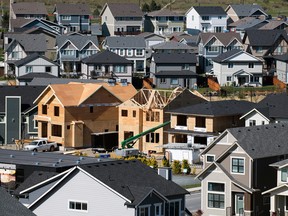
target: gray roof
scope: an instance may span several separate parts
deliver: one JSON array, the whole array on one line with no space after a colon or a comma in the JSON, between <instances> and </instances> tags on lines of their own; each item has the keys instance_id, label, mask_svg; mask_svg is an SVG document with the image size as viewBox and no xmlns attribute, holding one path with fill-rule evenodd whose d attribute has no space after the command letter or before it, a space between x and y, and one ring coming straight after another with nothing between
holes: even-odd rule
<instances>
[{"instance_id":1,"label":"gray roof","mask_svg":"<svg viewBox=\"0 0 288 216\"><path fill-rule=\"evenodd\" d=\"M153 50L162 49L167 49L184 50L190 50L194 49L192 47L179 42L171 41L165 41L167 42L160 43L153 46L152 47Z\"/></svg>"},{"instance_id":2,"label":"gray roof","mask_svg":"<svg viewBox=\"0 0 288 216\"><path fill-rule=\"evenodd\" d=\"M102 34L102 25L98 23L92 23L91 26L91 35L96 35L101 36Z\"/></svg>"},{"instance_id":3,"label":"gray roof","mask_svg":"<svg viewBox=\"0 0 288 216\"><path fill-rule=\"evenodd\" d=\"M215 62L222 63L220 62L225 62L226 59L230 57L238 54L239 53L244 52L244 51L237 49L232 49L232 50L225 52L212 59Z\"/></svg>"},{"instance_id":4,"label":"gray roof","mask_svg":"<svg viewBox=\"0 0 288 216\"><path fill-rule=\"evenodd\" d=\"M278 167L276 168L284 166L288 166L288 159L284 159L286 160L282 160L278 162L271 164L270 165L270 166L274 167Z\"/></svg>"},{"instance_id":5,"label":"gray roof","mask_svg":"<svg viewBox=\"0 0 288 216\"><path fill-rule=\"evenodd\" d=\"M98 41L97 36L79 35L61 35L56 37L56 45L59 47L63 46L65 44L69 41L75 45L80 51L82 49L90 42L94 43L98 48Z\"/></svg>"},{"instance_id":6,"label":"gray roof","mask_svg":"<svg viewBox=\"0 0 288 216\"><path fill-rule=\"evenodd\" d=\"M155 53L153 54L154 62L157 64L163 64L161 63L170 64L178 64L176 63L183 64L195 64L197 63L197 59L195 54L193 53Z\"/></svg>"},{"instance_id":7,"label":"gray roof","mask_svg":"<svg viewBox=\"0 0 288 216\"><path fill-rule=\"evenodd\" d=\"M209 15L220 15L225 16L227 15L224 9L220 6L196 6L192 7L197 11L198 14L202 16Z\"/></svg>"},{"instance_id":8,"label":"gray roof","mask_svg":"<svg viewBox=\"0 0 288 216\"><path fill-rule=\"evenodd\" d=\"M146 48L146 45L144 37L130 36L121 37L117 36L110 36L105 38L105 44L110 48Z\"/></svg>"},{"instance_id":9,"label":"gray roof","mask_svg":"<svg viewBox=\"0 0 288 216\"><path fill-rule=\"evenodd\" d=\"M155 74L155 77L165 77L169 78L167 77L183 78L196 78L198 75L194 72L187 70L183 70L179 71L160 71Z\"/></svg>"},{"instance_id":10,"label":"gray roof","mask_svg":"<svg viewBox=\"0 0 288 216\"><path fill-rule=\"evenodd\" d=\"M169 16L176 16L181 17L179 16L183 16L185 15L175 12L175 11L164 8L164 9L159 10L150 12L149 11L148 16L154 17Z\"/></svg>"},{"instance_id":11,"label":"gray roof","mask_svg":"<svg viewBox=\"0 0 288 216\"><path fill-rule=\"evenodd\" d=\"M46 72L42 72L36 73L38 72L34 72L32 73L28 73L24 75L17 77L18 80L22 81L26 80L30 80L30 81L37 77L49 79L50 78L54 78L55 76L50 73Z\"/></svg>"},{"instance_id":12,"label":"gray roof","mask_svg":"<svg viewBox=\"0 0 288 216\"><path fill-rule=\"evenodd\" d=\"M47 10L44 3L40 2L16 2L18 3L14 3L11 5L12 9L16 15L18 14L22 14L33 15L31 14L40 15L48 15Z\"/></svg>"},{"instance_id":13,"label":"gray roof","mask_svg":"<svg viewBox=\"0 0 288 216\"><path fill-rule=\"evenodd\" d=\"M139 204L140 198L144 195L149 195L146 193L152 190L150 189L154 189L166 197L177 195L182 195L187 194L187 191L172 181L168 181L159 175L157 173L155 170L142 163L137 160L131 161L118 161L101 163L98 165L91 166L87 165L79 166L83 169L99 180L133 202L130 205L136 206L135 205ZM144 194L143 193L142 189L145 189Z\"/></svg>"},{"instance_id":14,"label":"gray roof","mask_svg":"<svg viewBox=\"0 0 288 216\"><path fill-rule=\"evenodd\" d=\"M233 9L238 16L239 17L245 17L250 16L258 10L262 10L260 11L264 12L263 8L259 5L255 4L231 4L230 7L233 8Z\"/></svg>"},{"instance_id":15,"label":"gray roof","mask_svg":"<svg viewBox=\"0 0 288 216\"><path fill-rule=\"evenodd\" d=\"M61 3L57 3L55 6L55 11L56 11L61 15L89 15L91 14L89 6L86 4L79 3L75 4Z\"/></svg>"},{"instance_id":16,"label":"gray roof","mask_svg":"<svg viewBox=\"0 0 288 216\"><path fill-rule=\"evenodd\" d=\"M44 89L46 87L42 86L0 86L0 113L4 113L5 111L5 97L8 96L21 96L21 111L24 112L35 106L33 103L34 101L40 94ZM1 156L1 152L0 154Z\"/></svg>"},{"instance_id":17,"label":"gray roof","mask_svg":"<svg viewBox=\"0 0 288 216\"><path fill-rule=\"evenodd\" d=\"M14 62L15 66L20 67L18 66L22 66L26 64L39 58L41 58L55 65L59 65L56 63L51 61L51 60L44 56L42 55L37 54L39 53L34 53L30 55L29 55L24 58Z\"/></svg>"},{"instance_id":18,"label":"gray roof","mask_svg":"<svg viewBox=\"0 0 288 216\"><path fill-rule=\"evenodd\" d=\"M0 187L0 209L1 215L10 216L36 216L33 212L26 207L15 198L10 195L4 188Z\"/></svg>"},{"instance_id":19,"label":"gray roof","mask_svg":"<svg viewBox=\"0 0 288 216\"><path fill-rule=\"evenodd\" d=\"M107 3L106 6L108 6L110 9L114 17L142 17L144 14L141 10L138 4L132 3ZM105 7L104 8L105 10Z\"/></svg>"},{"instance_id":20,"label":"gray roof","mask_svg":"<svg viewBox=\"0 0 288 216\"><path fill-rule=\"evenodd\" d=\"M44 34L11 34L7 33L9 34L5 34L5 37L8 37L12 39L12 42L5 46L5 52L9 46L10 48L10 46L14 40L16 41L24 48L25 52L46 52L47 50L46 42L46 38Z\"/></svg>"},{"instance_id":21,"label":"gray roof","mask_svg":"<svg viewBox=\"0 0 288 216\"><path fill-rule=\"evenodd\" d=\"M66 84L71 82L88 83L100 83L104 81L93 79L81 79L63 78L55 78L57 77L51 78L44 78L34 77L32 81L27 85L32 86L47 86L51 84Z\"/></svg>"},{"instance_id":22,"label":"gray roof","mask_svg":"<svg viewBox=\"0 0 288 216\"><path fill-rule=\"evenodd\" d=\"M82 60L83 63L90 64L106 64L104 63L113 64L133 64L133 62L112 52L108 50L104 50L104 51L99 52L88 57Z\"/></svg>"},{"instance_id":23,"label":"gray roof","mask_svg":"<svg viewBox=\"0 0 288 216\"><path fill-rule=\"evenodd\" d=\"M256 104L246 101L228 100L225 100L221 101L211 101L197 104L189 106L179 108L172 110L169 111L169 113L180 114L188 115L207 116L213 116L213 117L238 115L242 115L251 110L255 105Z\"/></svg>"},{"instance_id":24,"label":"gray roof","mask_svg":"<svg viewBox=\"0 0 288 216\"><path fill-rule=\"evenodd\" d=\"M266 20L262 19L258 19L254 17L246 17L229 24L230 27L234 27L238 30L245 30L250 28L254 28L258 29L258 27L261 27L267 24L269 22Z\"/></svg>"},{"instance_id":25,"label":"gray roof","mask_svg":"<svg viewBox=\"0 0 288 216\"><path fill-rule=\"evenodd\" d=\"M237 142L252 159L258 159L262 158L273 157L288 154L288 147L287 143L288 131L288 124L280 123L276 124L272 124L257 126L235 128L227 129L237 140Z\"/></svg>"},{"instance_id":26,"label":"gray roof","mask_svg":"<svg viewBox=\"0 0 288 216\"><path fill-rule=\"evenodd\" d=\"M282 61L288 63L288 53L284 53L286 54L273 56L276 60Z\"/></svg>"},{"instance_id":27,"label":"gray roof","mask_svg":"<svg viewBox=\"0 0 288 216\"><path fill-rule=\"evenodd\" d=\"M200 33L199 36L202 40L204 45L205 44L207 43L214 37L216 37L224 46L228 46L232 41L236 39L240 42L242 42L241 38L239 33L233 32L226 32L212 33L206 32L208 33Z\"/></svg>"},{"instance_id":28,"label":"gray roof","mask_svg":"<svg viewBox=\"0 0 288 216\"><path fill-rule=\"evenodd\" d=\"M253 29L251 30L247 30L245 34L244 39L247 37L249 38L249 44L252 46L271 46L281 37L283 37L288 43L288 38L287 34L285 30L260 30Z\"/></svg>"}]
</instances>

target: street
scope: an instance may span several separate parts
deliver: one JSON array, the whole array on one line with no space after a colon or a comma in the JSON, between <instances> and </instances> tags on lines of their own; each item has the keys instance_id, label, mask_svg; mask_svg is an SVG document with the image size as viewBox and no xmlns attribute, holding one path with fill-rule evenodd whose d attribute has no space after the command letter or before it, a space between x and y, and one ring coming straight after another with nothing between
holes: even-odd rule
<instances>
[{"instance_id":1,"label":"street","mask_svg":"<svg viewBox=\"0 0 288 216\"><path fill-rule=\"evenodd\" d=\"M201 192L195 192L197 193L193 193L186 195L186 207L190 212L194 212L200 209L201 209Z\"/></svg>"}]
</instances>

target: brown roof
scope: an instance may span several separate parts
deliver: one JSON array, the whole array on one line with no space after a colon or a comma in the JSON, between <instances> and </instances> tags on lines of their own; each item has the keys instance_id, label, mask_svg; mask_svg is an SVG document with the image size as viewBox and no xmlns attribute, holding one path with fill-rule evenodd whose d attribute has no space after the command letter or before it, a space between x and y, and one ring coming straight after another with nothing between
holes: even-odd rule
<instances>
[{"instance_id":1,"label":"brown roof","mask_svg":"<svg viewBox=\"0 0 288 216\"><path fill-rule=\"evenodd\" d=\"M273 30L282 25L282 24L285 25L286 28L288 25L288 23L282 20L270 20L269 23L268 23L260 28L258 29L269 29Z\"/></svg>"},{"instance_id":2,"label":"brown roof","mask_svg":"<svg viewBox=\"0 0 288 216\"><path fill-rule=\"evenodd\" d=\"M104 7L102 11L102 13L107 6L108 6L112 13L114 17L121 17L119 16L128 17L142 17L144 14L141 10L138 4L130 3L107 3Z\"/></svg>"},{"instance_id":3,"label":"brown roof","mask_svg":"<svg viewBox=\"0 0 288 216\"><path fill-rule=\"evenodd\" d=\"M116 85L115 86L111 86L107 83L102 83L103 86L114 95L123 102L130 99L131 98L137 93L137 91L132 84L127 84L127 86L121 86L121 84L116 83Z\"/></svg>"},{"instance_id":4,"label":"brown roof","mask_svg":"<svg viewBox=\"0 0 288 216\"><path fill-rule=\"evenodd\" d=\"M159 10L148 13L148 16L153 16L151 17L158 16L184 16L183 14L175 13L177 12L166 9L162 9L160 10Z\"/></svg>"},{"instance_id":5,"label":"brown roof","mask_svg":"<svg viewBox=\"0 0 288 216\"><path fill-rule=\"evenodd\" d=\"M227 32L225 33L200 33L200 35L198 35L202 38L203 44L209 43L208 42L214 37L215 37L225 46L229 45L234 39L236 39L240 42L241 42L241 38L239 33L233 32Z\"/></svg>"},{"instance_id":6,"label":"brown roof","mask_svg":"<svg viewBox=\"0 0 288 216\"><path fill-rule=\"evenodd\" d=\"M16 28L20 28L21 27L25 24L28 24L26 23L33 21L31 20L35 20L33 19L18 18L16 19L11 19L11 25L12 29Z\"/></svg>"},{"instance_id":7,"label":"brown roof","mask_svg":"<svg viewBox=\"0 0 288 216\"><path fill-rule=\"evenodd\" d=\"M58 14L65 15L90 15L91 13L89 6L86 4L75 4L57 3L55 9L58 13Z\"/></svg>"},{"instance_id":8,"label":"brown roof","mask_svg":"<svg viewBox=\"0 0 288 216\"><path fill-rule=\"evenodd\" d=\"M17 2L19 3L14 3L11 5L12 9L13 10L15 14L41 14L48 15L47 10L44 3L38 2Z\"/></svg>"}]
</instances>

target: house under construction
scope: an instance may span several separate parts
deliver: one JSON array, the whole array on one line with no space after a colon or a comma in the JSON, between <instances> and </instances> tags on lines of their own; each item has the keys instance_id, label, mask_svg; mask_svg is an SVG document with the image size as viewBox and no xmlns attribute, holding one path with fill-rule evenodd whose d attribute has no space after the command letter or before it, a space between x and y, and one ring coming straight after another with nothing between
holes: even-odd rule
<instances>
[{"instance_id":1,"label":"house under construction","mask_svg":"<svg viewBox=\"0 0 288 216\"><path fill-rule=\"evenodd\" d=\"M170 121L170 114L166 113L168 110L203 102L205 99L197 96L189 90L178 87L173 90L167 90L141 89L135 96L121 104L119 107L119 148L121 141L141 133L144 131L162 124L165 122ZM168 135L163 133L164 128L159 128L158 130L141 137L135 141L134 148L138 148L142 152L148 153L150 151L162 152L162 148L156 147L162 145L168 142ZM168 124L165 128L169 126Z\"/></svg>"}]
</instances>

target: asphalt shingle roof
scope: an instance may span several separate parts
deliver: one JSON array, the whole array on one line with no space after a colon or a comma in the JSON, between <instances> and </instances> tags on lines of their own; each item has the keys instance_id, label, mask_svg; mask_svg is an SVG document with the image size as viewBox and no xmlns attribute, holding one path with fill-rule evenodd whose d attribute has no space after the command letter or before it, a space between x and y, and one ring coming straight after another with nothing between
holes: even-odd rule
<instances>
[{"instance_id":1,"label":"asphalt shingle roof","mask_svg":"<svg viewBox=\"0 0 288 216\"><path fill-rule=\"evenodd\" d=\"M218 6L195 6L193 7L197 12L198 14L202 16L205 15L221 15L225 16L227 15L225 11L222 7Z\"/></svg>"},{"instance_id":2,"label":"asphalt shingle roof","mask_svg":"<svg viewBox=\"0 0 288 216\"><path fill-rule=\"evenodd\" d=\"M83 63L94 64L102 64L106 63L113 64L133 64L133 62L112 52L108 50L104 50L82 60Z\"/></svg>"},{"instance_id":3,"label":"asphalt shingle roof","mask_svg":"<svg viewBox=\"0 0 288 216\"><path fill-rule=\"evenodd\" d=\"M91 42L93 43L97 46L99 45L98 42L97 36L93 36L75 35L61 35L56 37L56 43L59 48L69 41L75 45L79 50L81 50L89 43L87 42Z\"/></svg>"},{"instance_id":4,"label":"asphalt shingle roof","mask_svg":"<svg viewBox=\"0 0 288 216\"><path fill-rule=\"evenodd\" d=\"M252 46L272 46L279 38L281 36L287 41L288 41L288 37L286 31L284 30L260 30L252 29L246 31L246 34L249 39L249 44Z\"/></svg>"},{"instance_id":5,"label":"asphalt shingle roof","mask_svg":"<svg viewBox=\"0 0 288 216\"><path fill-rule=\"evenodd\" d=\"M282 55L272 56L277 60L285 62L288 62L288 53L286 53Z\"/></svg>"},{"instance_id":6,"label":"asphalt shingle roof","mask_svg":"<svg viewBox=\"0 0 288 216\"><path fill-rule=\"evenodd\" d=\"M235 27L238 30L244 30L252 28L258 29L258 27L262 27L262 26L266 25L267 21L266 20L258 19L254 17L246 17L244 18L239 20L228 25L231 27Z\"/></svg>"},{"instance_id":7,"label":"asphalt shingle roof","mask_svg":"<svg viewBox=\"0 0 288 216\"><path fill-rule=\"evenodd\" d=\"M11 5L12 9L16 15L19 14L25 14L30 15L35 14L44 15L48 15L47 10L44 3L40 2L16 2L18 3L14 3Z\"/></svg>"},{"instance_id":8,"label":"asphalt shingle roof","mask_svg":"<svg viewBox=\"0 0 288 216\"><path fill-rule=\"evenodd\" d=\"M132 3L107 3L107 4L111 11L114 17L142 17L144 14L141 10L138 4Z\"/></svg>"},{"instance_id":9,"label":"asphalt shingle roof","mask_svg":"<svg viewBox=\"0 0 288 216\"><path fill-rule=\"evenodd\" d=\"M222 101L210 101L189 106L179 108L172 110L169 111L169 113L173 113L202 116L223 116L240 115L244 114L249 111L255 106L255 104L247 101L228 100L224 100Z\"/></svg>"},{"instance_id":10,"label":"asphalt shingle roof","mask_svg":"<svg viewBox=\"0 0 288 216\"><path fill-rule=\"evenodd\" d=\"M166 9L160 9L162 10L153 11L149 13L148 12L148 16L154 17L158 16L156 17L167 16L185 16L182 14L180 14L174 11L173 11Z\"/></svg>"},{"instance_id":11,"label":"asphalt shingle roof","mask_svg":"<svg viewBox=\"0 0 288 216\"><path fill-rule=\"evenodd\" d=\"M43 72L45 73L41 72L37 73L38 72L34 72L32 73L28 73L24 75L17 77L18 80L31 80L35 78L35 77L48 78L48 79L50 78L54 78L55 76L49 73Z\"/></svg>"},{"instance_id":12,"label":"asphalt shingle roof","mask_svg":"<svg viewBox=\"0 0 288 216\"><path fill-rule=\"evenodd\" d=\"M175 64L173 63L190 64L195 64L197 63L197 59L195 54L193 53L155 53L154 55L153 53L154 60L156 64L159 63L170 63Z\"/></svg>"},{"instance_id":13,"label":"asphalt shingle roof","mask_svg":"<svg viewBox=\"0 0 288 216\"><path fill-rule=\"evenodd\" d=\"M225 46L229 45L232 41L236 39L240 42L242 42L241 38L239 33L234 32L216 33L212 33L206 32L208 33L200 33L199 36L202 40L204 45L205 44L207 43L213 38L211 37L215 37Z\"/></svg>"},{"instance_id":14,"label":"asphalt shingle roof","mask_svg":"<svg viewBox=\"0 0 288 216\"><path fill-rule=\"evenodd\" d=\"M178 51L183 50L190 50L194 49L192 47L179 42L171 41L165 41L167 42L160 43L153 46L152 45L152 49L156 50L159 49L171 49L180 50Z\"/></svg>"},{"instance_id":15,"label":"asphalt shingle roof","mask_svg":"<svg viewBox=\"0 0 288 216\"><path fill-rule=\"evenodd\" d=\"M231 4L230 7L232 7L232 8L238 16L239 17L244 17L251 16L255 11L260 10L264 12L263 8L259 5L255 4Z\"/></svg>"},{"instance_id":16,"label":"asphalt shingle roof","mask_svg":"<svg viewBox=\"0 0 288 216\"><path fill-rule=\"evenodd\" d=\"M58 3L57 3L55 7L55 10L59 13L57 14L64 15L89 15L91 14L89 6L86 4L82 4L80 3L76 4Z\"/></svg>"},{"instance_id":17,"label":"asphalt shingle roof","mask_svg":"<svg viewBox=\"0 0 288 216\"><path fill-rule=\"evenodd\" d=\"M194 72L186 70L181 70L183 71L160 71L155 74L155 77L176 77L180 78L184 77L188 78L189 77L197 77L197 74Z\"/></svg>"},{"instance_id":18,"label":"asphalt shingle roof","mask_svg":"<svg viewBox=\"0 0 288 216\"><path fill-rule=\"evenodd\" d=\"M37 53L31 53L33 54L29 55L26 57L22 59L17 61L13 64L16 64L14 65L18 67L26 64L32 61L37 59L38 58L42 58L49 62L54 64L57 65L55 62L53 62L49 59L44 56L40 55Z\"/></svg>"},{"instance_id":19,"label":"asphalt shingle roof","mask_svg":"<svg viewBox=\"0 0 288 216\"><path fill-rule=\"evenodd\" d=\"M233 49L231 50L221 54L214 58L213 59L214 62L219 62L219 63L223 62L228 58L231 56L235 55L241 52L244 52L241 50L237 49Z\"/></svg>"},{"instance_id":20,"label":"asphalt shingle roof","mask_svg":"<svg viewBox=\"0 0 288 216\"><path fill-rule=\"evenodd\" d=\"M8 193L6 191L4 188L0 187L0 209L1 215L10 216L37 216L15 198L13 197Z\"/></svg>"},{"instance_id":21,"label":"asphalt shingle roof","mask_svg":"<svg viewBox=\"0 0 288 216\"><path fill-rule=\"evenodd\" d=\"M146 45L144 37L127 36L123 37L115 36L108 36L110 37L106 37L105 42L109 48L146 48Z\"/></svg>"},{"instance_id":22,"label":"asphalt shingle roof","mask_svg":"<svg viewBox=\"0 0 288 216\"><path fill-rule=\"evenodd\" d=\"M280 123L276 124L272 124L257 126L235 128L227 129L237 140L237 142L251 158L256 159L277 156L282 155L288 153L288 145L287 141L288 133L288 123Z\"/></svg>"},{"instance_id":23,"label":"asphalt shingle roof","mask_svg":"<svg viewBox=\"0 0 288 216\"><path fill-rule=\"evenodd\" d=\"M33 102L40 94L44 89L46 87L42 86L0 86L0 114L1 112L4 113L5 111L5 97L8 96L21 96L21 111L24 112L29 109L35 106L33 103Z\"/></svg>"}]
</instances>

